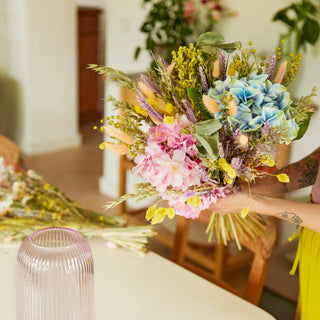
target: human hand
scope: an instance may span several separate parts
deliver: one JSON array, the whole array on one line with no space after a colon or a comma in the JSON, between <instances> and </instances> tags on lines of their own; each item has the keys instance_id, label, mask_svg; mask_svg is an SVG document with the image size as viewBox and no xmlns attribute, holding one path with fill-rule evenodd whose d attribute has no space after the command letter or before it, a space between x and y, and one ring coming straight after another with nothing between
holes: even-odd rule
<instances>
[{"instance_id":1,"label":"human hand","mask_svg":"<svg viewBox=\"0 0 320 320\"><path fill-rule=\"evenodd\" d=\"M221 214L240 213L242 209L249 206L251 201L251 196L249 192L247 191L240 191L242 192L234 193L230 194L225 197L220 199L215 203L210 206L205 212L209 214L213 212L219 214Z\"/></svg>"}]
</instances>

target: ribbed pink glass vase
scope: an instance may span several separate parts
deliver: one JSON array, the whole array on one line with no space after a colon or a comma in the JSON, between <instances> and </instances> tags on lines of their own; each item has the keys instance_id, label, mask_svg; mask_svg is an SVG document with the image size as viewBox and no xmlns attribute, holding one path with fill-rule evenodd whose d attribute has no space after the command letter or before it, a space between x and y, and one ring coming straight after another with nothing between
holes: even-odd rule
<instances>
[{"instance_id":1,"label":"ribbed pink glass vase","mask_svg":"<svg viewBox=\"0 0 320 320\"><path fill-rule=\"evenodd\" d=\"M94 320L94 267L92 251L88 243L79 233L74 230L65 228L47 228L35 232L23 241L17 255L17 320Z\"/></svg>"}]
</instances>

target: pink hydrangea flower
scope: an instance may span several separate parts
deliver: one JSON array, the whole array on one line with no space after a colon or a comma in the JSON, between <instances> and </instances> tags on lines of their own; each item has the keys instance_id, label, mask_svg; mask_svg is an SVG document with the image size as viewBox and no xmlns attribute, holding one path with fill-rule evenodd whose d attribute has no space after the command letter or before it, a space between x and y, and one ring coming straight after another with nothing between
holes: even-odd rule
<instances>
[{"instance_id":1,"label":"pink hydrangea flower","mask_svg":"<svg viewBox=\"0 0 320 320\"><path fill-rule=\"evenodd\" d=\"M198 218L201 212L209 208L211 204L215 203L221 198L226 196L230 191L225 187L217 187L206 193L202 195L200 195L201 203L199 206L195 207L187 204L187 199L191 196L187 193L183 194L165 193L161 193L160 195L163 199L167 200L169 204L175 211L177 215L185 216L183 217L193 219Z\"/></svg>"},{"instance_id":2,"label":"pink hydrangea flower","mask_svg":"<svg viewBox=\"0 0 320 320\"><path fill-rule=\"evenodd\" d=\"M157 126L150 128L147 143L144 155L138 155L134 160L136 165L133 169L134 173L139 174L147 181L155 187L158 192L163 192L168 188L185 191L191 186L196 185L200 185L202 180L208 178L205 169L201 164L201 160L197 158L198 152L196 146L196 140L190 135L182 135L179 131L188 124L185 118L181 117L173 123L175 124L168 124L162 123Z\"/></svg>"}]
</instances>

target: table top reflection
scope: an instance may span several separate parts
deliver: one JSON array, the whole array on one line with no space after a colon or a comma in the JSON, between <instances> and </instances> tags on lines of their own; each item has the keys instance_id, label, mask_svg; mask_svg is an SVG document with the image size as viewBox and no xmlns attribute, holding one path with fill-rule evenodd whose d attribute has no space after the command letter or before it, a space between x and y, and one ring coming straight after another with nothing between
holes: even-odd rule
<instances>
[{"instance_id":1,"label":"table top reflection","mask_svg":"<svg viewBox=\"0 0 320 320\"><path fill-rule=\"evenodd\" d=\"M106 246L104 241L97 239L88 241L93 251L95 267L95 298L96 320L104 320L108 319L121 320L149 319L158 320L169 319L182 320L205 320L209 319L222 320L269 320L276 319L263 310L226 291L152 252L143 257L122 249L113 249ZM15 319L15 278L16 256L20 243L0 243L0 299L1 319Z\"/></svg>"}]
</instances>

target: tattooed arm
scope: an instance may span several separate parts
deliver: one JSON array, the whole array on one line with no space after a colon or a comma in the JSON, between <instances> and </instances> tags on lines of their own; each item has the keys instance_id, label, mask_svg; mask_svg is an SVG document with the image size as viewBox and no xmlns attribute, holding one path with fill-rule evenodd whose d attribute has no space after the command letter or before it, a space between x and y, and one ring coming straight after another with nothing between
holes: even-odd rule
<instances>
[{"instance_id":1,"label":"tattooed arm","mask_svg":"<svg viewBox=\"0 0 320 320\"><path fill-rule=\"evenodd\" d=\"M251 192L267 195L267 196L280 197L285 193L297 190L314 184L319 166L320 152L320 147L319 147L309 155L302 159L285 167L278 171L273 174L285 173L289 175L290 181L289 183L279 183L275 176L267 176L260 179L256 179L256 181L251 187Z\"/></svg>"},{"instance_id":2,"label":"tattooed arm","mask_svg":"<svg viewBox=\"0 0 320 320\"><path fill-rule=\"evenodd\" d=\"M289 222L299 225L304 226L317 232L320 232L320 204L306 203L261 195L257 194L249 194L246 190L238 193L229 195L225 198L219 199L216 204L212 205L207 211L208 215L212 212L223 214L234 213L239 213L244 207L248 206L250 212L276 217Z\"/></svg>"},{"instance_id":3,"label":"tattooed arm","mask_svg":"<svg viewBox=\"0 0 320 320\"><path fill-rule=\"evenodd\" d=\"M320 232L320 204L306 203L279 198L285 193L309 186L314 184L317 177L317 173L319 168L320 156L320 147L301 160L287 166L274 174L283 173L289 174L290 179L290 183L286 184L279 183L275 177L269 176L258 180L251 188L250 192L244 191L235 194L229 195L210 207L208 214L212 212L223 214L240 212L244 207L248 206L250 212L273 216L298 225L304 226L317 232Z\"/></svg>"}]
</instances>

